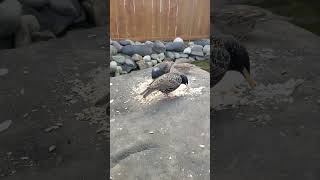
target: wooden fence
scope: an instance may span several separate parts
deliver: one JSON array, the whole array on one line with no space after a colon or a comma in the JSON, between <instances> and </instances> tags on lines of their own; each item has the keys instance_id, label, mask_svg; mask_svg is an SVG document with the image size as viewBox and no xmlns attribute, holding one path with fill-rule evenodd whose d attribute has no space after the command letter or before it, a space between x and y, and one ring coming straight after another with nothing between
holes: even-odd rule
<instances>
[{"instance_id":1,"label":"wooden fence","mask_svg":"<svg viewBox=\"0 0 320 180\"><path fill-rule=\"evenodd\" d=\"M176 37L180 37L186 40L189 40L203 38L209 38L210 34L210 0L110 0L110 35L113 40L130 39L138 41L153 40L171 40Z\"/></svg>"}]
</instances>

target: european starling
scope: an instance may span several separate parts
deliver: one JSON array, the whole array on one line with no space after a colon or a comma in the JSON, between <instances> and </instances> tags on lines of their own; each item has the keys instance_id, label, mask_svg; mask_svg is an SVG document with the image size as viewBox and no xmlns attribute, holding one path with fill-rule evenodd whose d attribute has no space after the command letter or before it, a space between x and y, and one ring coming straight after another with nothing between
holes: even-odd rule
<instances>
[{"instance_id":1,"label":"european starling","mask_svg":"<svg viewBox=\"0 0 320 180\"><path fill-rule=\"evenodd\" d=\"M213 72L211 72L213 76L211 87L213 87L216 83L220 81L223 76L226 72L231 70L240 72L248 82L252 89L256 86L256 82L253 79L250 74L250 62L249 55L245 47L238 42L238 41L233 38L229 36L213 36L212 38L213 46L212 51L211 65L213 69Z\"/></svg>"},{"instance_id":2,"label":"european starling","mask_svg":"<svg viewBox=\"0 0 320 180\"><path fill-rule=\"evenodd\" d=\"M171 61L166 60L156 65L152 68L152 72L151 73L152 79L155 79L167 73L169 73L171 68L174 63L175 62Z\"/></svg>"},{"instance_id":3,"label":"european starling","mask_svg":"<svg viewBox=\"0 0 320 180\"><path fill-rule=\"evenodd\" d=\"M139 95L143 95L143 98L145 98L150 94L155 91L159 91L167 95L171 92L175 90L182 84L188 85L188 78L184 74L174 73L167 73L154 80L148 87L146 87L148 88Z\"/></svg>"}]
</instances>

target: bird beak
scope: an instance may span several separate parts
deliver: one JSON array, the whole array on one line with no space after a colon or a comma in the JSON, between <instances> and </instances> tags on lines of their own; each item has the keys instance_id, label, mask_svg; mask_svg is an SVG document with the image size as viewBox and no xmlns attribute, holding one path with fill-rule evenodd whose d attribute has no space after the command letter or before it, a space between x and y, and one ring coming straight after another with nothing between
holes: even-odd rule
<instances>
[{"instance_id":1,"label":"bird beak","mask_svg":"<svg viewBox=\"0 0 320 180\"><path fill-rule=\"evenodd\" d=\"M252 78L250 74L246 68L244 68L242 72L244 77L249 84L251 88L255 88L256 86L256 81Z\"/></svg>"}]
</instances>

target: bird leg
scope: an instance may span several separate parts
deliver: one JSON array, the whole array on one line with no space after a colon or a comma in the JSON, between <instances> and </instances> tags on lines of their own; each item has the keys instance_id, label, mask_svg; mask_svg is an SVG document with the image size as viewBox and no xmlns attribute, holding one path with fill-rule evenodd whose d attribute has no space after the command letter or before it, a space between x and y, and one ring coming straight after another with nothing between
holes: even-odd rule
<instances>
[{"instance_id":1,"label":"bird leg","mask_svg":"<svg viewBox=\"0 0 320 180\"><path fill-rule=\"evenodd\" d=\"M168 95L170 94L165 93L166 98L171 99L175 99L177 97L173 95L173 96Z\"/></svg>"}]
</instances>

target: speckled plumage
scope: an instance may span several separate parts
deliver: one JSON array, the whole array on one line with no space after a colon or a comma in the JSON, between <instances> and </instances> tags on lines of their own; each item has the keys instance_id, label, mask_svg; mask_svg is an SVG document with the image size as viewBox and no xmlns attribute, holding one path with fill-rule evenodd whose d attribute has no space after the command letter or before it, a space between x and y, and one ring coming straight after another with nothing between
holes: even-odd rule
<instances>
[{"instance_id":1,"label":"speckled plumage","mask_svg":"<svg viewBox=\"0 0 320 180\"><path fill-rule=\"evenodd\" d=\"M210 87L214 87L223 77L228 70L229 70L230 62L230 54L223 48L213 48L211 53L210 70Z\"/></svg>"},{"instance_id":2,"label":"speckled plumage","mask_svg":"<svg viewBox=\"0 0 320 180\"><path fill-rule=\"evenodd\" d=\"M174 63L173 61L164 61L156 65L152 68L152 72L151 73L152 79L155 79L167 73L169 73L171 68Z\"/></svg>"},{"instance_id":3,"label":"speckled plumage","mask_svg":"<svg viewBox=\"0 0 320 180\"><path fill-rule=\"evenodd\" d=\"M165 94L167 94L175 90L182 84L188 84L188 80L186 76L182 74L176 73L168 73L161 76L152 82L145 91L140 94L145 98L150 94L155 91L159 91Z\"/></svg>"}]
</instances>

